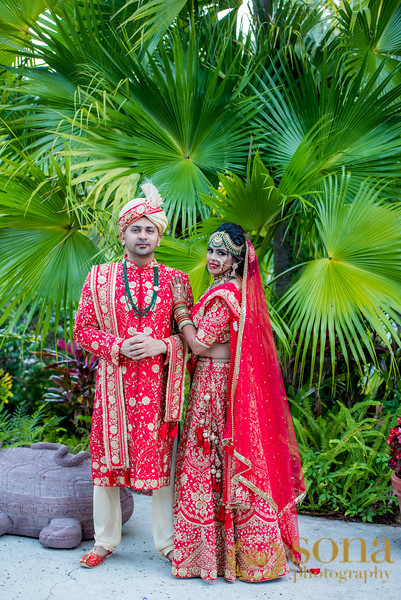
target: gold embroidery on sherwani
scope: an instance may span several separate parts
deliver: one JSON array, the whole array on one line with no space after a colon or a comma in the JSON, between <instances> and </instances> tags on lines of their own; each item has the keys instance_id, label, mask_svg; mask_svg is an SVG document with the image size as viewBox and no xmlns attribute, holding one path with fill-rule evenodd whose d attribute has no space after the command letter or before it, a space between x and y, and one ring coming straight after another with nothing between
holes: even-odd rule
<instances>
[{"instance_id":1,"label":"gold embroidery on sherwani","mask_svg":"<svg viewBox=\"0 0 401 600\"><path fill-rule=\"evenodd\" d=\"M182 397L183 376L185 364L185 351L181 337L172 335L172 297L169 285L173 277L178 274L189 284L187 275L169 267L159 264L160 289L155 310L140 318L131 314L127 308L123 283L123 265L121 261L114 266L102 265L95 269L96 277L88 275L83 288L75 322L74 339L83 347L99 357L92 422L90 445L93 481L95 485L107 486L111 485L122 486L127 485L140 490L157 489L170 483L171 460L175 429L173 419L168 423L167 435L161 435L161 426L165 423L166 406L180 413L181 407L177 400ZM141 333L166 341L171 349L170 356L159 355L135 361L119 353L123 341L137 333ZM128 282L134 301L143 307L149 304L153 288L153 260L141 269L128 261ZM115 468L114 458L118 458L126 442L128 447L126 460L120 462L123 466ZM123 413L117 409L118 398L116 393L122 381ZM166 396L166 387L169 370L171 388L175 393L171 403ZM117 368L121 378L120 383L115 376ZM170 370L175 364L175 372Z\"/></svg>"},{"instance_id":2,"label":"gold embroidery on sherwani","mask_svg":"<svg viewBox=\"0 0 401 600\"><path fill-rule=\"evenodd\" d=\"M184 404L185 380L185 375L186 365L188 358L188 346L186 340L180 336L175 336L164 341L168 344L168 356L170 357L166 393L166 400L165 421L180 421L182 417L182 413Z\"/></svg>"},{"instance_id":3,"label":"gold embroidery on sherwani","mask_svg":"<svg viewBox=\"0 0 401 600\"><path fill-rule=\"evenodd\" d=\"M103 430L104 444L108 469L129 469L128 442L124 392L121 368L118 362L113 360L112 369L107 369L107 365L102 365L102 388ZM91 273L91 286L95 308L99 323L104 331L108 331L115 336L119 337L118 325L115 307L117 302L115 297L117 273L117 263L108 265L108 273L105 277L106 270L103 265L93 267Z\"/></svg>"}]
</instances>

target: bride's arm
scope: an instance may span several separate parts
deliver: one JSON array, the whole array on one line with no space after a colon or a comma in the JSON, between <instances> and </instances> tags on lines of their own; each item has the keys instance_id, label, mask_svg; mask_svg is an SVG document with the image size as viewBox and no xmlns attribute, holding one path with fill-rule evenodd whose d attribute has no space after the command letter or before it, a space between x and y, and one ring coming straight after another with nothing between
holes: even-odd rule
<instances>
[{"instance_id":1,"label":"bride's arm","mask_svg":"<svg viewBox=\"0 0 401 600\"><path fill-rule=\"evenodd\" d=\"M228 324L230 316L229 310L223 300L219 298L215 298L206 312L197 329L194 325L190 317L189 311L186 307L187 297L187 291L186 287L179 276L175 276L172 280L170 287L173 295L173 302L176 307L175 312L175 316L181 331L185 337L193 353L199 356L209 353L210 348L215 342L222 328Z\"/></svg>"}]
</instances>

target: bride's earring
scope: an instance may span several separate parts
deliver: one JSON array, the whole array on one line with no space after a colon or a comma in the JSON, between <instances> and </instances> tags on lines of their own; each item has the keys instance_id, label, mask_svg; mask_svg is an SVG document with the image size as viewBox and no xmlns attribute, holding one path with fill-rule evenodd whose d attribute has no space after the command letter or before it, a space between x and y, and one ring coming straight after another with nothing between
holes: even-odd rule
<instances>
[{"instance_id":1,"label":"bride's earring","mask_svg":"<svg viewBox=\"0 0 401 600\"><path fill-rule=\"evenodd\" d=\"M233 262L231 269L231 274L229 275L233 278L236 278L237 274L238 264L237 262Z\"/></svg>"}]
</instances>

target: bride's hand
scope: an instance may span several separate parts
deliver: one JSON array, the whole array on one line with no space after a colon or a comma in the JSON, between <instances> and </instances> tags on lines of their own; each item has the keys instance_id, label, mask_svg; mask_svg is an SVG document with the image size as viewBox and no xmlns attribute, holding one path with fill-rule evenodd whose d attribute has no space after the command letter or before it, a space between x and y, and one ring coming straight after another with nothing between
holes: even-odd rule
<instances>
[{"instance_id":1,"label":"bride's hand","mask_svg":"<svg viewBox=\"0 0 401 600\"><path fill-rule=\"evenodd\" d=\"M187 302L188 298L188 292L187 285L183 281L182 277L179 275L175 275L172 279L170 283L170 288L172 293L173 299L173 303L180 302Z\"/></svg>"}]
</instances>

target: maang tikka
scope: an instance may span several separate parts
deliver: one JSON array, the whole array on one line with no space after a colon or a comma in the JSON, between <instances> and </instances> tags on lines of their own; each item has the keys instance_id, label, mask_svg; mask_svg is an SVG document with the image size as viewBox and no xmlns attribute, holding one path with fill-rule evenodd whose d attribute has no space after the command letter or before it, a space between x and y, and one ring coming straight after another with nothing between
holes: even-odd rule
<instances>
[{"instance_id":1,"label":"maang tikka","mask_svg":"<svg viewBox=\"0 0 401 600\"><path fill-rule=\"evenodd\" d=\"M224 246L230 254L237 257L241 257L241 253L243 248L243 245L238 246L232 241L230 236L227 232L223 231L215 231L211 236L209 240L209 244L215 248L219 248Z\"/></svg>"}]
</instances>

